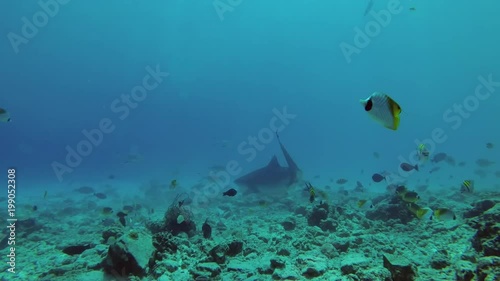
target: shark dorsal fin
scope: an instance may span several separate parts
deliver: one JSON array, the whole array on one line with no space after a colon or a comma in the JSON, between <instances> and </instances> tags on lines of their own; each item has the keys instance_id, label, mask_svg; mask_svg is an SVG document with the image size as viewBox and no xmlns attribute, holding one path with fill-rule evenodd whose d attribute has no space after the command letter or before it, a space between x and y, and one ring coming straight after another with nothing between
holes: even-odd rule
<instances>
[{"instance_id":1,"label":"shark dorsal fin","mask_svg":"<svg viewBox=\"0 0 500 281\"><path fill-rule=\"evenodd\" d=\"M276 155L274 156L273 157L268 164L268 167L280 167L278 160Z\"/></svg>"}]
</instances>

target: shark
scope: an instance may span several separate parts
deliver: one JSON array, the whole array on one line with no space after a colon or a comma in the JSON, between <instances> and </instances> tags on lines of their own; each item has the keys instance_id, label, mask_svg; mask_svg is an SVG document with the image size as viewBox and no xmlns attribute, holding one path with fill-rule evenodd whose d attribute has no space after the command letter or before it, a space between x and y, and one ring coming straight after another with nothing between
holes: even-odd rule
<instances>
[{"instance_id":1,"label":"shark","mask_svg":"<svg viewBox=\"0 0 500 281\"><path fill-rule=\"evenodd\" d=\"M301 171L284 146L281 141L278 134L276 132L277 139L287 164L286 167L280 165L275 154L266 166L253 171L234 180L237 185L247 187L250 192L259 192L261 188L270 189L275 189L279 187L288 187L297 182L300 178L302 173Z\"/></svg>"}]
</instances>

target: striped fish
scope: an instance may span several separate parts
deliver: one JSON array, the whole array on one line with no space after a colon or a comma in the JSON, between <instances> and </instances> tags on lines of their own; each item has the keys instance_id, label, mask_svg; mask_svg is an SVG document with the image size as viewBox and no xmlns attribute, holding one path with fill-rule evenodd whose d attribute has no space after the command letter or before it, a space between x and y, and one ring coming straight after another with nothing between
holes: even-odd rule
<instances>
[{"instance_id":1,"label":"striped fish","mask_svg":"<svg viewBox=\"0 0 500 281\"><path fill-rule=\"evenodd\" d=\"M310 195L310 201L311 203L314 202L315 196L315 191L313 187L311 186L309 191Z\"/></svg>"},{"instance_id":2,"label":"striped fish","mask_svg":"<svg viewBox=\"0 0 500 281\"><path fill-rule=\"evenodd\" d=\"M472 180L464 180L462 183L460 191L461 191L461 193L467 192L468 193L472 193L474 189L474 181Z\"/></svg>"},{"instance_id":3,"label":"striped fish","mask_svg":"<svg viewBox=\"0 0 500 281\"><path fill-rule=\"evenodd\" d=\"M364 107L365 111L368 113L371 118L385 127L392 130L397 130L399 126L400 120L401 107L391 98L387 94L380 92L374 92L371 96L364 100L360 100L360 102Z\"/></svg>"}]
</instances>

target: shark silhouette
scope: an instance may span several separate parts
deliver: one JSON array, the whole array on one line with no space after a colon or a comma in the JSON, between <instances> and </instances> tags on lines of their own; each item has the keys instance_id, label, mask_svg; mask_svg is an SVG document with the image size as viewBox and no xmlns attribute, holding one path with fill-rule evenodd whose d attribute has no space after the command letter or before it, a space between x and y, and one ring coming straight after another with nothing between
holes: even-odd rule
<instances>
[{"instance_id":1,"label":"shark silhouette","mask_svg":"<svg viewBox=\"0 0 500 281\"><path fill-rule=\"evenodd\" d=\"M235 180L235 183L241 186L246 186L250 192L258 192L260 188L268 188L287 187L293 184L299 180L301 173L301 171L293 160L290 155L281 142L278 134L276 132L276 135L285 159L287 163L287 168L280 165L275 154L267 166L266 166L251 172Z\"/></svg>"}]
</instances>

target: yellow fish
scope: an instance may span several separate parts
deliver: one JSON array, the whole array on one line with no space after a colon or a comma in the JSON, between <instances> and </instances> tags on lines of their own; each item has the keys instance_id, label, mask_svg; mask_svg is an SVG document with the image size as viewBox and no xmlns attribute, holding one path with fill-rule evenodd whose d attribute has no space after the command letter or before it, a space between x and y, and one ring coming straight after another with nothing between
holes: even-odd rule
<instances>
[{"instance_id":1,"label":"yellow fish","mask_svg":"<svg viewBox=\"0 0 500 281\"><path fill-rule=\"evenodd\" d=\"M439 208L434 211L434 217L435 217L440 220L456 220L456 216L454 212L447 208Z\"/></svg>"},{"instance_id":2,"label":"yellow fish","mask_svg":"<svg viewBox=\"0 0 500 281\"><path fill-rule=\"evenodd\" d=\"M315 197L315 191L313 187L311 186L309 191L310 195L309 201L312 203L314 201Z\"/></svg>"},{"instance_id":3,"label":"yellow fish","mask_svg":"<svg viewBox=\"0 0 500 281\"><path fill-rule=\"evenodd\" d=\"M373 204L369 201L371 200L360 200L357 202L357 206L362 209L366 209L373 208Z\"/></svg>"},{"instance_id":4,"label":"yellow fish","mask_svg":"<svg viewBox=\"0 0 500 281\"><path fill-rule=\"evenodd\" d=\"M311 203L314 202L315 196L315 192L314 188L311 184L310 182L306 182L305 185L306 183L306 189L309 189L309 193L310 195L309 200Z\"/></svg>"},{"instance_id":5,"label":"yellow fish","mask_svg":"<svg viewBox=\"0 0 500 281\"><path fill-rule=\"evenodd\" d=\"M360 101L368 115L377 122L387 128L393 130L397 130L399 126L400 122L401 106L386 94L381 92L375 92L366 99Z\"/></svg>"},{"instance_id":6,"label":"yellow fish","mask_svg":"<svg viewBox=\"0 0 500 281\"><path fill-rule=\"evenodd\" d=\"M403 197L408 191L406 187L404 186L397 186L395 192L398 196Z\"/></svg>"},{"instance_id":7,"label":"yellow fish","mask_svg":"<svg viewBox=\"0 0 500 281\"><path fill-rule=\"evenodd\" d=\"M424 144L420 144L418 147L417 151L419 156L420 160L428 160L430 153L427 149L425 145Z\"/></svg>"},{"instance_id":8,"label":"yellow fish","mask_svg":"<svg viewBox=\"0 0 500 281\"><path fill-rule=\"evenodd\" d=\"M416 192L412 191L407 191L402 197L402 199L406 202L410 203L414 203L418 201L420 198L420 197Z\"/></svg>"},{"instance_id":9,"label":"yellow fish","mask_svg":"<svg viewBox=\"0 0 500 281\"><path fill-rule=\"evenodd\" d=\"M428 220L432 220L432 215L433 213L431 209L429 208L420 208L417 212L416 214L417 218L422 219Z\"/></svg>"},{"instance_id":10,"label":"yellow fish","mask_svg":"<svg viewBox=\"0 0 500 281\"><path fill-rule=\"evenodd\" d=\"M428 208L423 208L418 205L415 203L407 203L407 205L406 205L409 211L415 215L418 219L421 219L425 217L427 219L431 219L432 215L432 210L431 210Z\"/></svg>"},{"instance_id":11,"label":"yellow fish","mask_svg":"<svg viewBox=\"0 0 500 281\"><path fill-rule=\"evenodd\" d=\"M474 181L472 180L464 180L462 183L460 191L461 191L461 193L467 192L465 193L472 193L474 189Z\"/></svg>"},{"instance_id":12,"label":"yellow fish","mask_svg":"<svg viewBox=\"0 0 500 281\"><path fill-rule=\"evenodd\" d=\"M419 210L421 209L420 206L415 203L407 203L406 205L409 211L416 215L418 211Z\"/></svg>"},{"instance_id":13,"label":"yellow fish","mask_svg":"<svg viewBox=\"0 0 500 281\"><path fill-rule=\"evenodd\" d=\"M108 207L104 207L102 210L102 214L106 215L110 215L109 214L113 213L113 212L112 208Z\"/></svg>"}]
</instances>

